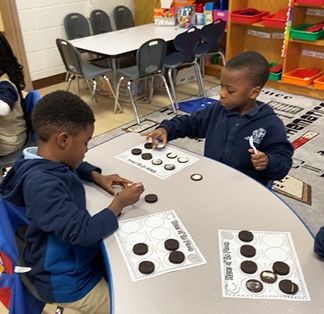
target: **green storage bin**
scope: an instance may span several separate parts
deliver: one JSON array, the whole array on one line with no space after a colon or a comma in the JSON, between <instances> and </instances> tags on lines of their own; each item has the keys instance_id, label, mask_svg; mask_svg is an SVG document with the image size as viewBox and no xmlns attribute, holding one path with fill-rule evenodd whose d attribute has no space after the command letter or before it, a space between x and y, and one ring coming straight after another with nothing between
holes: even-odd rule
<instances>
[{"instance_id":1,"label":"green storage bin","mask_svg":"<svg viewBox=\"0 0 324 314\"><path fill-rule=\"evenodd\" d=\"M270 73L268 78L269 80L273 80L276 81L281 79L282 71L281 72L275 73ZM271 63L269 64L270 68L273 66L277 65L277 63Z\"/></svg>"},{"instance_id":2,"label":"green storage bin","mask_svg":"<svg viewBox=\"0 0 324 314\"><path fill-rule=\"evenodd\" d=\"M321 30L317 32L306 32L302 30L308 27L313 26L313 24L305 24L292 28L290 31L290 38L295 39L310 41L314 41L324 37L324 30Z\"/></svg>"}]
</instances>

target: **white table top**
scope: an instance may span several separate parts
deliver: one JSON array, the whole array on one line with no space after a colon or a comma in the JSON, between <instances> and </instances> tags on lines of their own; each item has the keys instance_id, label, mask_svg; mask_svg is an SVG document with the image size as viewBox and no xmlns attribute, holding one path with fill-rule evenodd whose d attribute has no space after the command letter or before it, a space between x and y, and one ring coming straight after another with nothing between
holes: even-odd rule
<instances>
[{"instance_id":1,"label":"white table top","mask_svg":"<svg viewBox=\"0 0 324 314\"><path fill-rule=\"evenodd\" d=\"M108 253L112 271L115 299L115 314L144 313L156 314L167 313L225 313L229 314L246 313L265 314L300 313L322 313L324 306L323 290L324 265L313 252L313 238L300 220L284 202L263 186L235 170L222 164L187 151L185 152L197 157L198 161L166 179L162 180L114 157L115 156L143 142L145 138L135 133L128 133L90 149L86 156L86 160L102 168L105 174L116 173L135 182L143 182L145 190L138 203L124 209L120 219L126 219L169 210L174 210L207 261L207 263L199 266L177 271L138 281L132 281L114 234L104 241ZM312 301L259 300L255 299L233 298L222 297L219 244L218 233L219 229L236 230L249 230L290 232ZM112 197L94 184L85 183L88 210L94 214L110 204ZM151 193L158 194L158 202L151 204L144 202L144 195ZM199 173L203 175L203 180L196 182L189 179L192 173Z\"/></svg>"},{"instance_id":2,"label":"white table top","mask_svg":"<svg viewBox=\"0 0 324 314\"><path fill-rule=\"evenodd\" d=\"M97 35L76 39L69 41L77 48L83 50L97 53L113 57L128 52L135 51L144 43L149 40L156 38L161 38L167 41L173 40L177 35L187 30L178 26L156 26L152 23L130 28Z\"/></svg>"}]
</instances>

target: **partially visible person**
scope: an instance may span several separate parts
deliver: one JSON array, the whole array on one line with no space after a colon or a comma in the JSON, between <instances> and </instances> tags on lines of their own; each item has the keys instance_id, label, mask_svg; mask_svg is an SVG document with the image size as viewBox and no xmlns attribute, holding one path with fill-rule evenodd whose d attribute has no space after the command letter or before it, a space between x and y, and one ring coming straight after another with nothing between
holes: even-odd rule
<instances>
[{"instance_id":1,"label":"partially visible person","mask_svg":"<svg viewBox=\"0 0 324 314\"><path fill-rule=\"evenodd\" d=\"M220 80L221 84L220 99L206 108L195 112L190 115L175 116L170 120L163 120L160 126L155 130L144 135L154 143L156 139L160 139L164 143L179 138L205 138L205 144L204 155L234 168L242 172L267 186L274 180L280 180L288 174L292 164L293 147L287 138L285 127L270 106L257 100L259 95L269 76L269 62L260 54L253 51L246 51L231 58L222 69ZM252 149L248 143L251 136L256 149Z\"/></svg>"},{"instance_id":2,"label":"partially visible person","mask_svg":"<svg viewBox=\"0 0 324 314\"><path fill-rule=\"evenodd\" d=\"M20 207L25 207L29 223L25 235L26 247L24 253L25 265L31 268L31 273L37 292L45 302L54 303L62 307L86 314L110 314L109 289L102 265L98 265L97 258L101 251L100 247L101 239L110 235L118 228L117 217L123 208L136 203L145 189L140 182L134 183L116 174L103 176L99 168L83 161L90 140L94 130L94 116L90 108L80 97L64 91L57 91L46 95L38 102L32 114L32 123L38 146L25 149L0 184L0 197ZM94 182L109 193L115 196L109 205L92 217L87 212L84 186L81 179ZM117 194L113 185L120 185L123 189Z\"/></svg>"},{"instance_id":3,"label":"partially visible person","mask_svg":"<svg viewBox=\"0 0 324 314\"><path fill-rule=\"evenodd\" d=\"M0 32L0 156L5 156L21 148L27 140L27 127L21 102L22 98L22 91L25 87L23 68L18 62L16 57L15 57L9 44L5 37Z\"/></svg>"},{"instance_id":4,"label":"partially visible person","mask_svg":"<svg viewBox=\"0 0 324 314\"><path fill-rule=\"evenodd\" d=\"M315 238L314 249L315 253L317 253L320 257L324 258L324 225L323 228L322 226L316 235Z\"/></svg>"}]
</instances>

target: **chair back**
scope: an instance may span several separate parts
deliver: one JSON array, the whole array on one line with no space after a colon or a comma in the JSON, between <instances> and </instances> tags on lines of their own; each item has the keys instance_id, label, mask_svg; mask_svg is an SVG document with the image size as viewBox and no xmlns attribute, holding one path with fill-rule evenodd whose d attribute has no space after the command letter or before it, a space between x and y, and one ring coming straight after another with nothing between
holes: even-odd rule
<instances>
[{"instance_id":1,"label":"chair back","mask_svg":"<svg viewBox=\"0 0 324 314\"><path fill-rule=\"evenodd\" d=\"M139 49L136 56L138 69L139 69L139 77L143 77L158 73L162 71L163 66L166 53L167 46L166 42L162 39L153 39L144 43Z\"/></svg>"},{"instance_id":2,"label":"chair back","mask_svg":"<svg viewBox=\"0 0 324 314\"><path fill-rule=\"evenodd\" d=\"M194 60L195 58L195 53L196 49L200 42L200 30L195 27L190 27L187 31L176 36L173 42L174 48L185 56L185 58L184 62L190 62Z\"/></svg>"},{"instance_id":3,"label":"chair back","mask_svg":"<svg viewBox=\"0 0 324 314\"><path fill-rule=\"evenodd\" d=\"M131 10L127 7L122 5L114 8L113 13L115 23L117 30L133 27L134 25L133 16Z\"/></svg>"},{"instance_id":4,"label":"chair back","mask_svg":"<svg viewBox=\"0 0 324 314\"><path fill-rule=\"evenodd\" d=\"M55 40L62 59L67 71L78 75L82 75L83 71L82 70L82 64L81 57L79 52L72 44L67 41L59 38Z\"/></svg>"},{"instance_id":5,"label":"chair back","mask_svg":"<svg viewBox=\"0 0 324 314\"><path fill-rule=\"evenodd\" d=\"M110 19L108 15L105 11L98 9L97 10L93 10L90 15L90 20L92 28L94 35L110 32L112 31L112 29Z\"/></svg>"},{"instance_id":6,"label":"chair back","mask_svg":"<svg viewBox=\"0 0 324 314\"><path fill-rule=\"evenodd\" d=\"M201 40L206 43L210 46L208 53L213 52L218 52L219 50L220 42L225 32L225 30L226 22L220 19L217 19L212 23L204 26L201 30Z\"/></svg>"},{"instance_id":7,"label":"chair back","mask_svg":"<svg viewBox=\"0 0 324 314\"><path fill-rule=\"evenodd\" d=\"M90 36L90 27L87 19L82 14L78 13L69 13L64 19L64 24L66 33L69 40Z\"/></svg>"}]
</instances>

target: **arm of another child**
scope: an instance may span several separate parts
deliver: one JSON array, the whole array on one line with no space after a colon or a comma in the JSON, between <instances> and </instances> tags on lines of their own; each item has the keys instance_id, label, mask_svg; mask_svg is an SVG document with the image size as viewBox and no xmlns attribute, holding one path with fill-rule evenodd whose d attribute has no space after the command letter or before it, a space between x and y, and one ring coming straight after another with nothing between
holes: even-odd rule
<instances>
[{"instance_id":1,"label":"arm of another child","mask_svg":"<svg viewBox=\"0 0 324 314\"><path fill-rule=\"evenodd\" d=\"M314 250L315 252L316 253L323 258L324 258L324 227L321 227L315 238Z\"/></svg>"}]
</instances>

